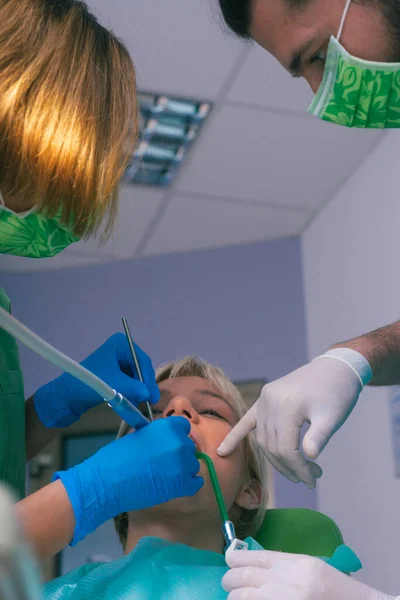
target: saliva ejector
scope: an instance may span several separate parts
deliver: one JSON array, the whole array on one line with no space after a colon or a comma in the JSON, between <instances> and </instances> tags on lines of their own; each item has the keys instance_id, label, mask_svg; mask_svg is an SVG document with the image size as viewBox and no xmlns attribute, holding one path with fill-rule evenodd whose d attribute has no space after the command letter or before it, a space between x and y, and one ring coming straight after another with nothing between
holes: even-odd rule
<instances>
[{"instance_id":1,"label":"saliva ejector","mask_svg":"<svg viewBox=\"0 0 400 600\"><path fill-rule=\"evenodd\" d=\"M207 467L221 517L222 525L222 530L225 541L225 551L242 550L247 549L249 544L236 538L236 535L234 525L229 518L224 499L221 490L218 479L213 462L209 456L202 452L197 452L196 456L199 460L203 460Z\"/></svg>"}]
</instances>

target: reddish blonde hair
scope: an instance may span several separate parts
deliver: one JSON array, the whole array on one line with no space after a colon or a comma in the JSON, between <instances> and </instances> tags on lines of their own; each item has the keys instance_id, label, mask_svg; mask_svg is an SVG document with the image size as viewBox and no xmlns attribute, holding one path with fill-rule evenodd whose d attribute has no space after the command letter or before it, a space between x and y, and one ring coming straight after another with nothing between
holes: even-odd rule
<instances>
[{"instance_id":1,"label":"reddish blonde hair","mask_svg":"<svg viewBox=\"0 0 400 600\"><path fill-rule=\"evenodd\" d=\"M73 232L79 236L92 234L105 221L105 234L109 231L116 213L119 183L136 143L138 119L135 70L127 49L111 32L98 23L84 2L76 0L0 0L0 185L7 193L27 197L31 205L51 215L61 212L63 222L70 225Z\"/></svg>"}]
</instances>

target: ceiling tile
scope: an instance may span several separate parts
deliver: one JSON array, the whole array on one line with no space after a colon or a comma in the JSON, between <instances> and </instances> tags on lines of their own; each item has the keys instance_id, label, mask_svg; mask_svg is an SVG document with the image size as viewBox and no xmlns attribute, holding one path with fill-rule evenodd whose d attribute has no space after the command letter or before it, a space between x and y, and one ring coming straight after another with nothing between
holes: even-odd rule
<instances>
[{"instance_id":1,"label":"ceiling tile","mask_svg":"<svg viewBox=\"0 0 400 600\"><path fill-rule=\"evenodd\" d=\"M74 244L71 248L75 254L87 255L88 254L106 258L129 258L133 256L162 201L166 191L157 189L147 188L140 186L122 186L120 193L120 203L118 215L112 234L105 245L100 245L96 239L92 239Z\"/></svg>"},{"instance_id":2,"label":"ceiling tile","mask_svg":"<svg viewBox=\"0 0 400 600\"><path fill-rule=\"evenodd\" d=\"M139 87L145 90L162 92L212 100L217 96L243 47L234 37L224 33L220 25L219 12L215 3L208 0L173 0L168 2L159 0L89 0L89 4L99 16L102 23L111 27L115 32L127 45L137 69Z\"/></svg>"},{"instance_id":3,"label":"ceiling tile","mask_svg":"<svg viewBox=\"0 0 400 600\"><path fill-rule=\"evenodd\" d=\"M313 98L313 93L304 79L294 78L285 70L275 58L260 47L254 44L250 50L246 59L237 77L228 93L228 100L235 102L286 111L295 111L305 114Z\"/></svg>"},{"instance_id":4,"label":"ceiling tile","mask_svg":"<svg viewBox=\"0 0 400 600\"><path fill-rule=\"evenodd\" d=\"M382 136L380 131L348 129L323 122L314 117L299 117L295 115L283 115L256 109L225 106L213 117L212 126L205 130L196 147L194 147L177 184L177 189L182 192L246 200L251 199L282 206L317 208L326 202L335 192L347 176L351 174L364 159Z\"/></svg>"},{"instance_id":5,"label":"ceiling tile","mask_svg":"<svg viewBox=\"0 0 400 600\"><path fill-rule=\"evenodd\" d=\"M188 251L192 250L227 246L283 237L294 235L301 232L312 216L312 212L272 208L261 205L249 205L217 199L204 198L185 196L178 196L173 199L160 222L155 229L143 252L145 255Z\"/></svg>"}]
</instances>

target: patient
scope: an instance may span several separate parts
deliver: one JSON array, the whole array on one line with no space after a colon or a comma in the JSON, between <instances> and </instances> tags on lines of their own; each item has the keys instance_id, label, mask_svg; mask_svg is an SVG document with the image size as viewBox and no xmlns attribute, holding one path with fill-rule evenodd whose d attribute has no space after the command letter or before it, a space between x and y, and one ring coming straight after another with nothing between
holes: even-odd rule
<instances>
[{"instance_id":1,"label":"patient","mask_svg":"<svg viewBox=\"0 0 400 600\"><path fill-rule=\"evenodd\" d=\"M111 563L85 565L79 569L46 585L45 597L54 600L69 598L121 599L126 598L138 600L162 598L177 600L190 597L197 598L223 599L228 595L221 589L221 579L227 569L224 558L224 540L221 530L221 519L206 467L202 462L200 474L205 478L205 485L194 497L177 499L148 509L119 515L115 520L115 527L126 556ZM251 435L231 456L222 459L218 456L216 450L229 431L245 413L247 408L238 390L219 369L195 357L189 357L161 368L156 373L161 395L159 403L153 408L154 418L185 417L192 423L190 434L198 450L209 455L213 461L230 517L235 525L237 537L243 539L256 534L263 520L266 504L265 459ZM122 423L118 436L130 434L129 425ZM252 539L249 547L259 548Z\"/></svg>"}]
</instances>

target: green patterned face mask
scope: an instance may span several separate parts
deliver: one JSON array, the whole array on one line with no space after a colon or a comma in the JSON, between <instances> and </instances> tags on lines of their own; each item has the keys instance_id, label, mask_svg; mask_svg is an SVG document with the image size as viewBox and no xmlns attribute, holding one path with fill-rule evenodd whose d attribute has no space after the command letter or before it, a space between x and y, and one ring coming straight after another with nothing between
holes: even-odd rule
<instances>
[{"instance_id":1,"label":"green patterned face mask","mask_svg":"<svg viewBox=\"0 0 400 600\"><path fill-rule=\"evenodd\" d=\"M366 61L350 55L339 42L351 0L347 1L337 37L332 36L330 40L322 82L308 112L323 120L348 127L381 129L386 128L400 128L400 63L386 63Z\"/></svg>"},{"instance_id":2,"label":"green patterned face mask","mask_svg":"<svg viewBox=\"0 0 400 600\"><path fill-rule=\"evenodd\" d=\"M18 214L0 205L0 254L9 254L32 258L38 258L51 257L57 254L71 244L79 240L79 238L71 233L66 227L61 224L59 216L49 217L33 210L23 214Z\"/></svg>"}]
</instances>

